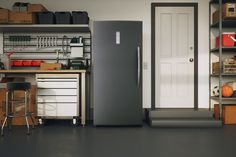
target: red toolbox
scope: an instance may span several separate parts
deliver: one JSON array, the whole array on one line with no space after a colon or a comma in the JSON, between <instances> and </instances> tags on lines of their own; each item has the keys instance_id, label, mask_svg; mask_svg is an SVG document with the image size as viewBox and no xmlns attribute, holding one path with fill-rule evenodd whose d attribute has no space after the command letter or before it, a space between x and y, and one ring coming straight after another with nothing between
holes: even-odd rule
<instances>
[{"instance_id":1,"label":"red toolbox","mask_svg":"<svg viewBox=\"0 0 236 157\"><path fill-rule=\"evenodd\" d=\"M224 32L223 34L222 32L222 46L225 47L231 47L235 46L236 40L235 38L236 36L234 32L230 32L228 33ZM216 46L218 49L219 45L219 36L217 36L216 39Z\"/></svg>"}]
</instances>

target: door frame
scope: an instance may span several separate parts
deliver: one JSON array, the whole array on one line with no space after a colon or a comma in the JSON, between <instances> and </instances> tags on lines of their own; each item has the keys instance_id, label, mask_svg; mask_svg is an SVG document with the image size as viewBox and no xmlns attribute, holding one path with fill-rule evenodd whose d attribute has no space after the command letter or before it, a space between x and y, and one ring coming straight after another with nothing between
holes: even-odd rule
<instances>
[{"instance_id":1,"label":"door frame","mask_svg":"<svg viewBox=\"0 0 236 157\"><path fill-rule=\"evenodd\" d=\"M155 26L156 21L155 20L156 16L155 13L155 9L158 7L193 7L194 9L194 109L197 110L198 108L198 3L151 3L151 68L151 109L154 110L155 108L156 100L155 95L156 91L155 86L156 88L156 81L155 74L156 72L155 63Z\"/></svg>"}]
</instances>

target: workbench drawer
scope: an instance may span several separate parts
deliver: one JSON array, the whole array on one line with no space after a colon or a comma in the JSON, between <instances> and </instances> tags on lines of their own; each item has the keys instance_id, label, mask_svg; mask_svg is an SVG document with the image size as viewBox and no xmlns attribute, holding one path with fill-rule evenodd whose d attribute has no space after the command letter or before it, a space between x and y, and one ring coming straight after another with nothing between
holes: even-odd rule
<instances>
[{"instance_id":1,"label":"workbench drawer","mask_svg":"<svg viewBox=\"0 0 236 157\"><path fill-rule=\"evenodd\" d=\"M78 89L38 89L37 94L39 96L48 96L46 95L51 96L60 96L58 95L64 96L62 95L67 96L74 96L78 95Z\"/></svg>"},{"instance_id":2,"label":"workbench drawer","mask_svg":"<svg viewBox=\"0 0 236 157\"><path fill-rule=\"evenodd\" d=\"M37 87L40 88L58 88L56 89L61 88L78 88L78 83L76 82L37 82Z\"/></svg>"},{"instance_id":3,"label":"workbench drawer","mask_svg":"<svg viewBox=\"0 0 236 157\"><path fill-rule=\"evenodd\" d=\"M40 82L76 82L79 80L76 78L38 78L37 81Z\"/></svg>"},{"instance_id":4,"label":"workbench drawer","mask_svg":"<svg viewBox=\"0 0 236 157\"><path fill-rule=\"evenodd\" d=\"M56 115L57 108L57 104L55 103L46 103L44 104L38 103L37 110L38 114L37 112L38 116L51 116L56 117L57 113Z\"/></svg>"},{"instance_id":5,"label":"workbench drawer","mask_svg":"<svg viewBox=\"0 0 236 157\"><path fill-rule=\"evenodd\" d=\"M37 102L40 103L44 103L53 102L57 103L58 102L78 102L78 97L76 96L38 96L37 98Z\"/></svg>"},{"instance_id":6,"label":"workbench drawer","mask_svg":"<svg viewBox=\"0 0 236 157\"><path fill-rule=\"evenodd\" d=\"M38 116L53 117L68 117L79 116L78 108L76 107L79 106L75 103L38 103Z\"/></svg>"}]
</instances>

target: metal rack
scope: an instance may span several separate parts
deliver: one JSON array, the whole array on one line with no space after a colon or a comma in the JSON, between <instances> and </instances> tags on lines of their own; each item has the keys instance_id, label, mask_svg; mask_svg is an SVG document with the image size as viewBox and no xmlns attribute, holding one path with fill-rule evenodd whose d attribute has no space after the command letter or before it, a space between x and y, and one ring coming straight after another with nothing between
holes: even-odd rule
<instances>
[{"instance_id":1,"label":"metal rack","mask_svg":"<svg viewBox=\"0 0 236 157\"><path fill-rule=\"evenodd\" d=\"M3 34L3 53L13 52L13 55L11 56L11 60L44 60L48 62L53 62L57 59L56 51L60 52L59 53L59 59L63 64L70 56L71 51L70 48L70 42L73 37L83 37L83 57L78 59L83 61L90 66L91 60L91 32L88 25L0 25L0 30Z\"/></svg>"},{"instance_id":2,"label":"metal rack","mask_svg":"<svg viewBox=\"0 0 236 157\"><path fill-rule=\"evenodd\" d=\"M209 58L209 75L210 73L209 82L209 108L211 108L213 103L215 102L219 103L222 112L222 104L226 104L231 103L236 101L236 98L228 98L222 97L222 92L223 91L219 90L219 96L217 97L212 95L212 89L214 82L218 82L218 86L220 90L222 86L225 81L229 80L236 79L236 73L228 74L229 73L224 73L223 68L223 63L224 57L228 55L229 56L236 52L236 47L223 47L222 44L222 36L223 30L229 30L236 29L236 20L228 19L223 19L222 16L222 7L224 3L233 2L235 3L235 0L211 0L209 6ZM213 74L212 72L212 68L211 64L212 64L214 59L218 59L220 69L218 74ZM212 17L213 9L219 9L219 22L212 24ZM213 41L215 41L216 34L219 35L219 47L217 48L213 46Z\"/></svg>"}]
</instances>

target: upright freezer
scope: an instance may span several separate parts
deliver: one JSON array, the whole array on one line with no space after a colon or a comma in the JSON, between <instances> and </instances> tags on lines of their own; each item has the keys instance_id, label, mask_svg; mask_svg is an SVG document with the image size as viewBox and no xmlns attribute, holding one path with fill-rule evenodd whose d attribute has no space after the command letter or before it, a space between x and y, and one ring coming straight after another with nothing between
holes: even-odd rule
<instances>
[{"instance_id":1,"label":"upright freezer","mask_svg":"<svg viewBox=\"0 0 236 157\"><path fill-rule=\"evenodd\" d=\"M104 125L102 126L111 125L142 125L142 21L95 21L93 27L93 35L92 72L92 102L94 109L94 126Z\"/></svg>"}]
</instances>

